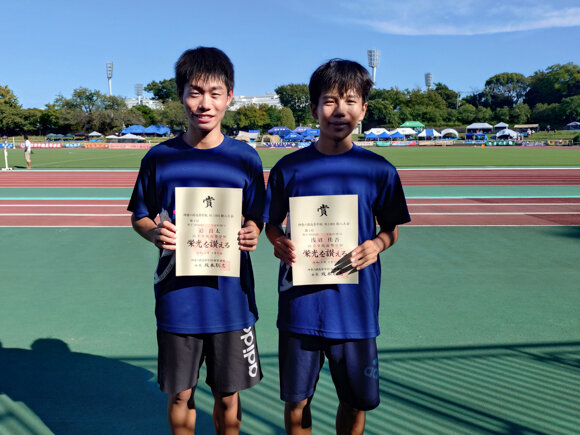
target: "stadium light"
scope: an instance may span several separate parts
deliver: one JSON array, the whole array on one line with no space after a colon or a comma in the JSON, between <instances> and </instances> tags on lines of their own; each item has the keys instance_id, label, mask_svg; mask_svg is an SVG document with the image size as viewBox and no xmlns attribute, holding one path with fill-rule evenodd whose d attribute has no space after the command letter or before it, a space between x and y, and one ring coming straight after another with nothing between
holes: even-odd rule
<instances>
[{"instance_id":1,"label":"stadium light","mask_svg":"<svg viewBox=\"0 0 580 435\"><path fill-rule=\"evenodd\" d=\"M112 96L112 88L111 81L113 74L113 62L107 62L106 65L106 69L108 82L109 92L109 96Z\"/></svg>"},{"instance_id":2,"label":"stadium light","mask_svg":"<svg viewBox=\"0 0 580 435\"><path fill-rule=\"evenodd\" d=\"M372 77L373 83L375 83L376 75L376 69L379 65L380 59L380 51L376 49L369 49L368 51L367 49L368 60L368 64L369 66L372 70Z\"/></svg>"},{"instance_id":3,"label":"stadium light","mask_svg":"<svg viewBox=\"0 0 580 435\"><path fill-rule=\"evenodd\" d=\"M135 87L138 103L140 105L142 102L143 97L144 85L142 84L136 84Z\"/></svg>"},{"instance_id":4,"label":"stadium light","mask_svg":"<svg viewBox=\"0 0 580 435\"><path fill-rule=\"evenodd\" d=\"M428 90L429 90L433 83L433 77L432 73L428 72L426 73L425 74L425 84Z\"/></svg>"}]
</instances>

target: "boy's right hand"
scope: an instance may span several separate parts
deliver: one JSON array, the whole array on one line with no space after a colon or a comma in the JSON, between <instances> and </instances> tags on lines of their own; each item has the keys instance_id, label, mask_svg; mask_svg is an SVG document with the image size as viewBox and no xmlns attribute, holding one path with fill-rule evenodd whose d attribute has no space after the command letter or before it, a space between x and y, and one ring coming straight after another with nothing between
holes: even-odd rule
<instances>
[{"instance_id":1,"label":"boy's right hand","mask_svg":"<svg viewBox=\"0 0 580 435\"><path fill-rule=\"evenodd\" d=\"M153 237L153 241L156 246L163 249L170 250L176 250L176 226L168 220L164 220L158 224L154 231Z\"/></svg>"},{"instance_id":2,"label":"boy's right hand","mask_svg":"<svg viewBox=\"0 0 580 435\"><path fill-rule=\"evenodd\" d=\"M274 245L274 255L290 267L296 260L295 250L295 246L291 240L285 236L280 236L274 240L273 247Z\"/></svg>"}]
</instances>

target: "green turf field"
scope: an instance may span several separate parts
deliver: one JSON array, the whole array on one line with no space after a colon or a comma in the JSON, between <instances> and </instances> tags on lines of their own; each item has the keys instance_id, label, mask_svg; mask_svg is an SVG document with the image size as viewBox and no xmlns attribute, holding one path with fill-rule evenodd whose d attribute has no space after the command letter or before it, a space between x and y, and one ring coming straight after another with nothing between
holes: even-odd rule
<instances>
[{"instance_id":1,"label":"green turf field","mask_svg":"<svg viewBox=\"0 0 580 435\"><path fill-rule=\"evenodd\" d=\"M464 166L468 167L483 166L580 166L580 148L576 147L485 147L475 146L469 147L401 147L369 148L373 151L383 155L397 167L451 167ZM139 167L140 161L146 152L145 150L72 149L35 149L32 158L32 167L38 169L95 168L134 169ZM271 149L259 148L258 152L262 160L264 168L271 168L283 156L294 151L294 149ZM9 167L26 168L22 150L8 150ZM1 154L0 161L4 161Z\"/></svg>"},{"instance_id":2,"label":"green turf field","mask_svg":"<svg viewBox=\"0 0 580 435\"><path fill-rule=\"evenodd\" d=\"M366 434L501 433L574 433L580 425L579 405L580 306L579 227L465 228L401 227L399 243L382 255L383 277L381 300L381 335L378 340L381 395L381 406L368 414ZM166 434L165 398L155 384L156 354L152 276L157 251L128 228L0 228L0 236L7 248L0 251L0 277L4 286L0 313L0 434ZM257 333L265 378L256 388L241 393L244 410L242 434L283 434L283 404L279 399L275 318L277 264L263 235L258 250L253 255L259 316ZM337 401L329 374L324 367L313 404L314 434L332 434ZM211 393L202 381L197 392L198 434L213 434Z\"/></svg>"}]
</instances>

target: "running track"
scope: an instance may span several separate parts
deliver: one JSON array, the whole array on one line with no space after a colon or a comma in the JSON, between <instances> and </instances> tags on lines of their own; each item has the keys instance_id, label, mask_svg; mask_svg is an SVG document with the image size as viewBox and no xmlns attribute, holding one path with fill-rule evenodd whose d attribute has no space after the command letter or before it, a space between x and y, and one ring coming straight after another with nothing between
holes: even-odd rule
<instances>
[{"instance_id":1,"label":"running track","mask_svg":"<svg viewBox=\"0 0 580 435\"><path fill-rule=\"evenodd\" d=\"M0 226L40 227L45 226L86 227L130 226L129 214L126 210L127 200L111 199L2 199L2 188L133 188L137 171L7 171L0 173ZM407 199L413 222L409 225L422 226L458 225L469 226L504 225L580 225L580 195L564 198L459 198ZM472 169L400 169L399 172L404 186L576 186L580 186L580 168L560 169L544 168L490 169L476 168Z\"/></svg>"}]
</instances>

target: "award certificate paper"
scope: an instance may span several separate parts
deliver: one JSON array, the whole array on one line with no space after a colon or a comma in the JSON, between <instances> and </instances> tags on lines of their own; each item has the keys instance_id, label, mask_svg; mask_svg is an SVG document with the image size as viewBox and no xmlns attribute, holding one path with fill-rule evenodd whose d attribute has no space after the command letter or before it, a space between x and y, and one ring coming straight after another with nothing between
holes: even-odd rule
<instances>
[{"instance_id":1,"label":"award certificate paper","mask_svg":"<svg viewBox=\"0 0 580 435\"><path fill-rule=\"evenodd\" d=\"M315 196L293 197L289 198L290 236L296 248L296 260L292 267L292 279L293 285L341 284L358 284L358 274L356 270L351 268L349 253L358 246L358 195L330 195L328 196Z\"/></svg>"},{"instance_id":2,"label":"award certificate paper","mask_svg":"<svg viewBox=\"0 0 580 435\"><path fill-rule=\"evenodd\" d=\"M176 239L176 276L187 276L202 275L239 277L240 265L240 251L238 245L238 233L241 227L242 189L237 188L193 187L175 187L175 215L177 230Z\"/></svg>"}]
</instances>

